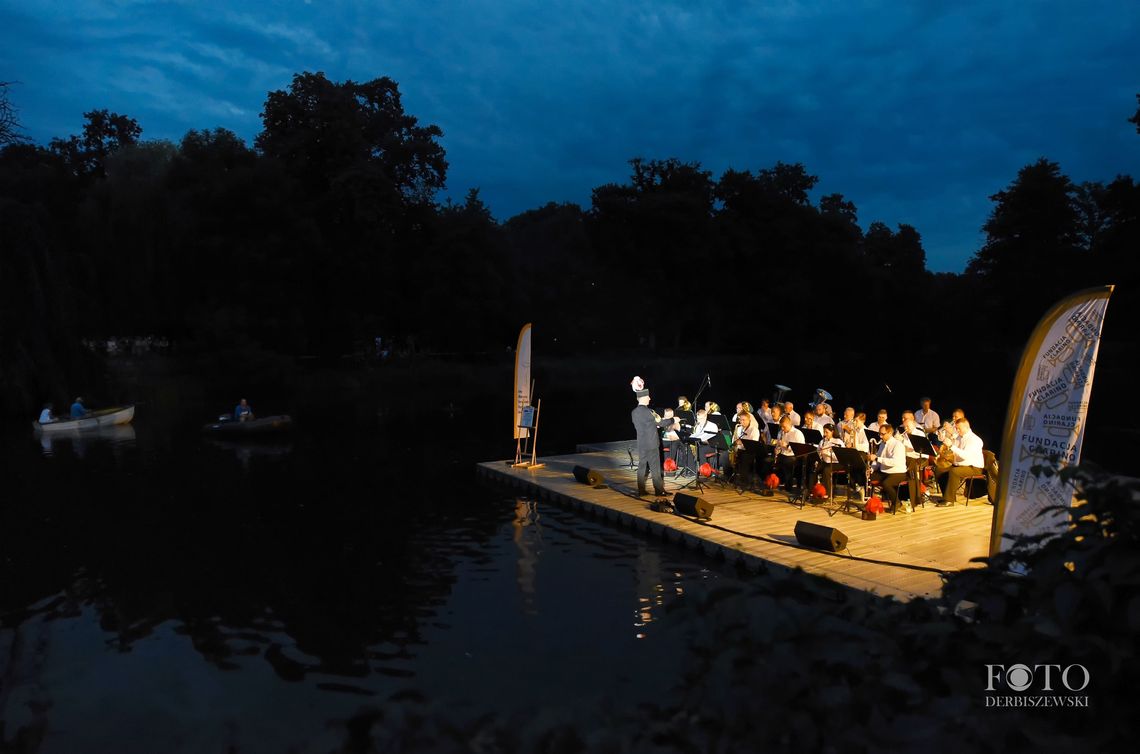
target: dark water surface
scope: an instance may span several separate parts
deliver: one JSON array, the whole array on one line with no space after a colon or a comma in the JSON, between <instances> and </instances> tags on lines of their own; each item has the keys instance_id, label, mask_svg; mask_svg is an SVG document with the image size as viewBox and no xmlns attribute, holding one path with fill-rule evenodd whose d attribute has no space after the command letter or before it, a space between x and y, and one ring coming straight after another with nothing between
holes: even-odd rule
<instances>
[{"instance_id":1,"label":"dark water surface","mask_svg":"<svg viewBox=\"0 0 1140 754\"><path fill-rule=\"evenodd\" d=\"M11 427L1 438L6 491L0 501L0 749L23 751L330 751L345 742L344 721L363 709L385 709L411 698L454 714L510 714L543 708L596 709L613 704L631 707L677 682L685 662L684 639L665 609L712 582L737 579L736 572L698 555L475 482L474 461L505 456L501 427L481 428L479 396L391 409L343 423L301 413L292 437L264 443L218 442L200 437L197 428L220 409L154 392L130 428L42 441ZM453 433L470 426L462 443Z\"/></svg>"}]
</instances>

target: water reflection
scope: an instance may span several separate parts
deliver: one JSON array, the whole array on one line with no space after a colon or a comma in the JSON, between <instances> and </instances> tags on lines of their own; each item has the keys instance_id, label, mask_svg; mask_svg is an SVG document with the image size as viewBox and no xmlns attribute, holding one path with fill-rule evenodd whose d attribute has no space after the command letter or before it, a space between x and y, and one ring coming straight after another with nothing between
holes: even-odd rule
<instances>
[{"instance_id":1,"label":"water reflection","mask_svg":"<svg viewBox=\"0 0 1140 754\"><path fill-rule=\"evenodd\" d=\"M134 446L134 426L53 438L48 456L22 436L6 451L25 472L10 480L8 501L36 500L35 505L0 504L0 653L24 671L0 683L0 749L22 730L46 726L60 735L55 750L162 751L148 736L196 735L227 720L243 720L236 749L282 749L354 710L361 697L417 696L442 703L504 706L557 705L610 693L635 698L681 661L680 641L670 650L663 608L697 583L720 575L704 570L702 558L571 512L475 484L472 464L488 445L448 448L435 458L431 478L407 476L404 458L378 439L372 427L354 433L300 434L286 444L202 441L190 407L186 417L141 417L139 451L119 459L90 449ZM220 712L170 715L177 699L206 700ZM101 726L100 709L120 709L114 731ZM133 746L123 746L121 729L143 730ZM94 743L82 744L65 731L95 732ZM23 713L30 698L44 714L34 720ZM272 741L258 740L250 731L276 730ZM68 448L84 463L59 463ZM630 634L631 603L637 635Z\"/></svg>"},{"instance_id":2,"label":"water reflection","mask_svg":"<svg viewBox=\"0 0 1140 754\"><path fill-rule=\"evenodd\" d=\"M247 440L231 441L210 438L204 441L210 447L222 451L238 460L244 470L248 470L252 461L257 458L280 460L290 455L293 451L293 443L285 442L252 442Z\"/></svg>"},{"instance_id":3,"label":"water reflection","mask_svg":"<svg viewBox=\"0 0 1140 754\"><path fill-rule=\"evenodd\" d=\"M105 444L116 449L135 446L136 440L136 431L132 424L125 424L85 429L68 429L37 433L42 455L49 457L55 455L65 448L70 448L75 457L84 458L92 445Z\"/></svg>"}]
</instances>

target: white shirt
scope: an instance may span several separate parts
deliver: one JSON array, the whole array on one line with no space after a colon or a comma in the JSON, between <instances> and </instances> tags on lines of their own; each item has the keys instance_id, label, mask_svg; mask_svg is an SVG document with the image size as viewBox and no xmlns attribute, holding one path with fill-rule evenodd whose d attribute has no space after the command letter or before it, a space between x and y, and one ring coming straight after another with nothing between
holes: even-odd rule
<instances>
[{"instance_id":1,"label":"white shirt","mask_svg":"<svg viewBox=\"0 0 1140 754\"><path fill-rule=\"evenodd\" d=\"M926 411L919 409L915 414L916 423L920 426L927 432L931 432L937 430L941 424L939 415L933 410Z\"/></svg>"},{"instance_id":2,"label":"white shirt","mask_svg":"<svg viewBox=\"0 0 1140 754\"><path fill-rule=\"evenodd\" d=\"M980 468L984 468L983 441L979 436L968 430L964 435L960 436L953 446L954 466L968 466Z\"/></svg>"},{"instance_id":3,"label":"white shirt","mask_svg":"<svg viewBox=\"0 0 1140 754\"><path fill-rule=\"evenodd\" d=\"M770 408L761 408L759 411L759 416L764 422L766 424L772 421L772 414Z\"/></svg>"},{"instance_id":4,"label":"white shirt","mask_svg":"<svg viewBox=\"0 0 1140 754\"><path fill-rule=\"evenodd\" d=\"M913 449L913 445L910 439L911 435L923 437L927 436L917 424L910 432L905 432L896 434L907 448L907 458L918 458L922 455Z\"/></svg>"},{"instance_id":5,"label":"white shirt","mask_svg":"<svg viewBox=\"0 0 1140 754\"><path fill-rule=\"evenodd\" d=\"M694 427L690 437L702 441L706 441L718 432L719 428L712 422L707 420L703 421L698 420Z\"/></svg>"},{"instance_id":6,"label":"white shirt","mask_svg":"<svg viewBox=\"0 0 1140 754\"><path fill-rule=\"evenodd\" d=\"M781 430L778 437L778 442L794 443L792 442L804 444L804 437L801 431L793 427L790 431ZM790 447L777 447L777 454L787 456L793 456L794 454Z\"/></svg>"},{"instance_id":7,"label":"white shirt","mask_svg":"<svg viewBox=\"0 0 1140 754\"><path fill-rule=\"evenodd\" d=\"M875 466L884 474L905 473L907 469L906 462L906 446L896 435L892 436L882 443L876 456Z\"/></svg>"},{"instance_id":8,"label":"white shirt","mask_svg":"<svg viewBox=\"0 0 1140 754\"><path fill-rule=\"evenodd\" d=\"M864 428L854 428L854 448L864 452L870 452L870 445L867 437Z\"/></svg>"},{"instance_id":9,"label":"white shirt","mask_svg":"<svg viewBox=\"0 0 1140 754\"><path fill-rule=\"evenodd\" d=\"M801 423L801 418L799 414L793 410L789 412L785 412L785 415L788 415L792 420L794 426L799 426Z\"/></svg>"},{"instance_id":10,"label":"white shirt","mask_svg":"<svg viewBox=\"0 0 1140 754\"><path fill-rule=\"evenodd\" d=\"M760 432L756 422L754 420L750 425L747 431L744 431L741 425L737 425L735 433L735 439L739 440L741 438L755 441L759 441L760 437Z\"/></svg>"},{"instance_id":11,"label":"white shirt","mask_svg":"<svg viewBox=\"0 0 1140 754\"><path fill-rule=\"evenodd\" d=\"M39 420L40 424L52 423L54 420L51 410L45 407L41 413Z\"/></svg>"},{"instance_id":12,"label":"white shirt","mask_svg":"<svg viewBox=\"0 0 1140 754\"><path fill-rule=\"evenodd\" d=\"M839 462L832 448L837 447L844 447L843 442L837 438L833 437L830 439L824 438L820 444L820 458L822 462L831 464Z\"/></svg>"},{"instance_id":13,"label":"white shirt","mask_svg":"<svg viewBox=\"0 0 1140 754\"><path fill-rule=\"evenodd\" d=\"M816 414L814 419L816 428L819 429L823 426L829 424L835 424L834 420L829 416L825 414L821 415Z\"/></svg>"}]
</instances>

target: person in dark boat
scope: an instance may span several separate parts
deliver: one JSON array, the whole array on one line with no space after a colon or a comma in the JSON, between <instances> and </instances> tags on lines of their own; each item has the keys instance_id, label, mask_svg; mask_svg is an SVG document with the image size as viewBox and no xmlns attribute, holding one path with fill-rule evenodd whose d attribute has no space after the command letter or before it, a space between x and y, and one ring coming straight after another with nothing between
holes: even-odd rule
<instances>
[{"instance_id":1,"label":"person in dark boat","mask_svg":"<svg viewBox=\"0 0 1140 754\"><path fill-rule=\"evenodd\" d=\"M88 411L84 405L82 397L77 397L70 408L70 417L73 419L83 419L88 413Z\"/></svg>"},{"instance_id":2,"label":"person in dark boat","mask_svg":"<svg viewBox=\"0 0 1140 754\"><path fill-rule=\"evenodd\" d=\"M239 403L235 408L234 413L234 420L241 422L253 420L255 417L251 407L245 398L242 398Z\"/></svg>"}]
</instances>

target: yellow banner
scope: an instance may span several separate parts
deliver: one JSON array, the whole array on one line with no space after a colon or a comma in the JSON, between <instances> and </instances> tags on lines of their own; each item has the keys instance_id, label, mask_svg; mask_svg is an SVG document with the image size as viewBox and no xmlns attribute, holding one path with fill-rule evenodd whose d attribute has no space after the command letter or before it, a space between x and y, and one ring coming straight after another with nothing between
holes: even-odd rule
<instances>
[{"instance_id":1,"label":"yellow banner","mask_svg":"<svg viewBox=\"0 0 1140 754\"><path fill-rule=\"evenodd\" d=\"M1063 511L1042 512L1052 506L1072 506L1073 489L1056 475L1033 475L1032 468L1037 465L1075 465L1079 462L1098 349L1108 300L1113 290L1113 285L1076 292L1055 305L1041 320L1025 347L1014 382L1004 427L999 464L999 482L990 541L990 555L1011 547L1009 536L1033 535L1061 529L1069 519Z\"/></svg>"},{"instance_id":2,"label":"yellow banner","mask_svg":"<svg viewBox=\"0 0 1140 754\"><path fill-rule=\"evenodd\" d=\"M515 354L514 397L514 439L525 438L529 436L529 429L523 427L524 421L524 410L531 405L532 398L531 393L532 386L531 371L531 323L528 323L521 329Z\"/></svg>"}]
</instances>

